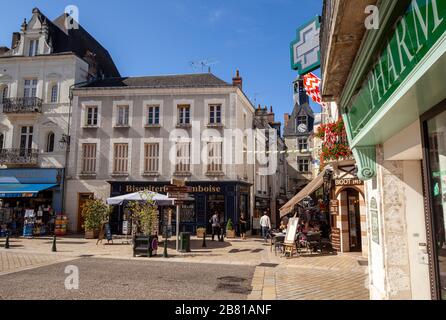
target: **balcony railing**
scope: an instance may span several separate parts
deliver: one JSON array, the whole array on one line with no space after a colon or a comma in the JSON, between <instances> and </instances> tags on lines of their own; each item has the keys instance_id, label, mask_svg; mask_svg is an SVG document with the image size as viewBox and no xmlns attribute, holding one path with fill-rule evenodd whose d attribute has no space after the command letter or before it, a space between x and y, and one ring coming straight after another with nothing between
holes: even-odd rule
<instances>
[{"instance_id":1,"label":"balcony railing","mask_svg":"<svg viewBox=\"0 0 446 320\"><path fill-rule=\"evenodd\" d=\"M38 164L38 155L39 153L37 149L0 149L0 165L14 165L33 166Z\"/></svg>"},{"instance_id":2,"label":"balcony railing","mask_svg":"<svg viewBox=\"0 0 446 320\"><path fill-rule=\"evenodd\" d=\"M42 99L35 97L23 97L21 98L5 98L2 103L3 107L3 113L7 113L11 114L16 113L42 113Z\"/></svg>"}]
</instances>

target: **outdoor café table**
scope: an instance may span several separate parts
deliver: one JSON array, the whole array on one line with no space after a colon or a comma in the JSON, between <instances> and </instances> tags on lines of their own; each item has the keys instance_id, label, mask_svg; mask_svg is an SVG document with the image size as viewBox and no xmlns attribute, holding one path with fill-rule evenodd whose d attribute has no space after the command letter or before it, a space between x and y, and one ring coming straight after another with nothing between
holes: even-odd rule
<instances>
[{"instance_id":1,"label":"outdoor caf\u00e9 table","mask_svg":"<svg viewBox=\"0 0 446 320\"><path fill-rule=\"evenodd\" d=\"M272 249L278 241L284 241L286 237L286 234L284 233L273 233L273 237L271 239L271 251L272 253Z\"/></svg>"}]
</instances>

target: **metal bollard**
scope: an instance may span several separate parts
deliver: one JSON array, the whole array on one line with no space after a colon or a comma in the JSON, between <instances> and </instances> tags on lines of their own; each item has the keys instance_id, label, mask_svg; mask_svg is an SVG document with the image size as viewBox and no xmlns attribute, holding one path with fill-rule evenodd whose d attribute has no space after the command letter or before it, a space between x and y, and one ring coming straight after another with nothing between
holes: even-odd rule
<instances>
[{"instance_id":1,"label":"metal bollard","mask_svg":"<svg viewBox=\"0 0 446 320\"><path fill-rule=\"evenodd\" d=\"M206 242L206 232L204 232L203 239L202 247L205 248L207 247Z\"/></svg>"},{"instance_id":2,"label":"metal bollard","mask_svg":"<svg viewBox=\"0 0 446 320\"><path fill-rule=\"evenodd\" d=\"M166 258L168 257L167 247L168 249L167 237L164 241L164 248L163 257Z\"/></svg>"},{"instance_id":3,"label":"metal bollard","mask_svg":"<svg viewBox=\"0 0 446 320\"><path fill-rule=\"evenodd\" d=\"M53 236L52 248L52 252L57 252L56 243L56 235Z\"/></svg>"},{"instance_id":4,"label":"metal bollard","mask_svg":"<svg viewBox=\"0 0 446 320\"><path fill-rule=\"evenodd\" d=\"M4 247L5 249L9 249L10 248L9 239L9 232L6 233L6 238Z\"/></svg>"}]
</instances>

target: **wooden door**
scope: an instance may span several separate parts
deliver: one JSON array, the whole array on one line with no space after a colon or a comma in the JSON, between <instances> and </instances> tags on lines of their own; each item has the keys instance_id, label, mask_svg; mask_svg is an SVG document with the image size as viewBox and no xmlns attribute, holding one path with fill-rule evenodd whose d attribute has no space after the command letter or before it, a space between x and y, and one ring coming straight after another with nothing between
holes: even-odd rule
<instances>
[{"instance_id":1,"label":"wooden door","mask_svg":"<svg viewBox=\"0 0 446 320\"><path fill-rule=\"evenodd\" d=\"M78 220L77 231L78 233L82 233L84 232L84 228L82 227L84 223L84 220L82 216L82 210L83 206L88 199L92 199L94 196L94 194L92 193L79 193L78 196Z\"/></svg>"}]
</instances>

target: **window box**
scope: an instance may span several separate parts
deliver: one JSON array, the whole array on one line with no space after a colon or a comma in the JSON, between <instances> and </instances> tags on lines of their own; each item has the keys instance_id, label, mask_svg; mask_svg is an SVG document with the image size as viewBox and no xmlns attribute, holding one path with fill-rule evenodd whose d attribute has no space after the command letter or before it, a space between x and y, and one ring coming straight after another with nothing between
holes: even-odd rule
<instances>
[{"instance_id":1,"label":"window box","mask_svg":"<svg viewBox=\"0 0 446 320\"><path fill-rule=\"evenodd\" d=\"M217 177L225 176L225 173L223 172L206 172L206 176Z\"/></svg>"},{"instance_id":2,"label":"window box","mask_svg":"<svg viewBox=\"0 0 446 320\"><path fill-rule=\"evenodd\" d=\"M160 173L158 172L146 172L142 173L142 176L147 177L159 177L160 175Z\"/></svg>"},{"instance_id":3,"label":"window box","mask_svg":"<svg viewBox=\"0 0 446 320\"><path fill-rule=\"evenodd\" d=\"M128 177L129 175L129 173L112 173L111 176L114 177Z\"/></svg>"},{"instance_id":4,"label":"window box","mask_svg":"<svg viewBox=\"0 0 446 320\"><path fill-rule=\"evenodd\" d=\"M97 175L96 173L80 173L78 176L79 178L84 179L94 179L98 176Z\"/></svg>"},{"instance_id":5,"label":"window box","mask_svg":"<svg viewBox=\"0 0 446 320\"><path fill-rule=\"evenodd\" d=\"M224 128L224 124L222 123L208 123L206 126L210 128Z\"/></svg>"},{"instance_id":6,"label":"window box","mask_svg":"<svg viewBox=\"0 0 446 320\"><path fill-rule=\"evenodd\" d=\"M184 124L177 124L176 127L179 128L191 128L192 125L188 123Z\"/></svg>"},{"instance_id":7,"label":"window box","mask_svg":"<svg viewBox=\"0 0 446 320\"><path fill-rule=\"evenodd\" d=\"M149 129L152 128L161 128L161 125L159 124L145 124L145 125L144 127Z\"/></svg>"}]
</instances>

